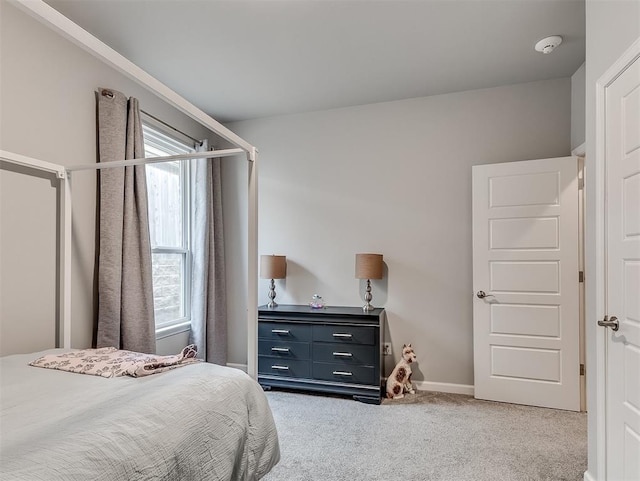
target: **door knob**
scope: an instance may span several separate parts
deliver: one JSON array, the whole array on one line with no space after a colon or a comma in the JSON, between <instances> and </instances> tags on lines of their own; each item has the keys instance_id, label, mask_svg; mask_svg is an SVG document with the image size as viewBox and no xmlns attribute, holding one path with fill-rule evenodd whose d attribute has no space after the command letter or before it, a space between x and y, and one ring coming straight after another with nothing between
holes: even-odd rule
<instances>
[{"instance_id":1,"label":"door knob","mask_svg":"<svg viewBox=\"0 0 640 481\"><path fill-rule=\"evenodd\" d=\"M614 331L618 331L619 327L619 322L616 316L611 316L610 320L606 314L603 320L598 320L597 322L599 326L605 327L609 327Z\"/></svg>"},{"instance_id":2,"label":"door knob","mask_svg":"<svg viewBox=\"0 0 640 481\"><path fill-rule=\"evenodd\" d=\"M479 299L483 299L483 298L487 297L487 295L484 291L480 290L476 293L476 295Z\"/></svg>"}]
</instances>

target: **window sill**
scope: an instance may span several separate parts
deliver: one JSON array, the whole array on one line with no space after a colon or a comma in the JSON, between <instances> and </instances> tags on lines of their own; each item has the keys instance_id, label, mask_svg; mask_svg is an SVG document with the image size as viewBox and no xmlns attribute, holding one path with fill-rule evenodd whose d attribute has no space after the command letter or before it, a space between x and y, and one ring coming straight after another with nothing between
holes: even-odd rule
<instances>
[{"instance_id":1,"label":"window sill","mask_svg":"<svg viewBox=\"0 0 640 481\"><path fill-rule=\"evenodd\" d=\"M156 340L161 339L172 336L185 331L190 331L191 325L189 321L182 323L160 328L156 330Z\"/></svg>"}]
</instances>

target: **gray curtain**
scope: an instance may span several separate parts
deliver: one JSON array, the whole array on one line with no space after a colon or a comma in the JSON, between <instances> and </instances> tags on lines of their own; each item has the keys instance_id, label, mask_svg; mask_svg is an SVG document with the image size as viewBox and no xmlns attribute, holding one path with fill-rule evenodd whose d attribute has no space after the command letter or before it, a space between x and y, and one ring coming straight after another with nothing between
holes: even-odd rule
<instances>
[{"instance_id":1,"label":"gray curtain","mask_svg":"<svg viewBox=\"0 0 640 481\"><path fill-rule=\"evenodd\" d=\"M102 169L99 174L100 184L98 282L98 308L97 347L113 346L122 349L146 353L155 353L155 329L150 238L148 217L145 166L130 166L123 168ZM128 100L121 92L105 89L98 89L98 126L99 162L145 157L141 122L138 101L134 97Z\"/></svg>"},{"instance_id":2,"label":"gray curtain","mask_svg":"<svg viewBox=\"0 0 640 481\"><path fill-rule=\"evenodd\" d=\"M224 240L222 222L222 206L220 158L192 160L190 179L192 196L191 217L192 286L191 297L191 327L190 342L197 344L199 356L208 362L225 365L227 360L227 326ZM202 146L197 149L200 153L209 149L205 140Z\"/></svg>"}]
</instances>

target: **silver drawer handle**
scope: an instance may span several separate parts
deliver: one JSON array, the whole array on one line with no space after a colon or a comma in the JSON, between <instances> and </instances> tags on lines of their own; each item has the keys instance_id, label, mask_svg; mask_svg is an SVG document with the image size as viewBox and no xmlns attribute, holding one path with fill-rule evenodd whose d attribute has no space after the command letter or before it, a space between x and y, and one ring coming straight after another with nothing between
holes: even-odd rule
<instances>
[{"instance_id":1,"label":"silver drawer handle","mask_svg":"<svg viewBox=\"0 0 640 481\"><path fill-rule=\"evenodd\" d=\"M290 351L290 349L289 348L273 347L271 349L272 352L278 352L289 353Z\"/></svg>"},{"instance_id":2,"label":"silver drawer handle","mask_svg":"<svg viewBox=\"0 0 640 481\"><path fill-rule=\"evenodd\" d=\"M346 357L353 357L353 355L352 353L344 352L333 352L333 356Z\"/></svg>"},{"instance_id":3,"label":"silver drawer handle","mask_svg":"<svg viewBox=\"0 0 640 481\"><path fill-rule=\"evenodd\" d=\"M353 337L352 334L342 333L333 333L333 337L344 338L351 338Z\"/></svg>"},{"instance_id":4,"label":"silver drawer handle","mask_svg":"<svg viewBox=\"0 0 640 481\"><path fill-rule=\"evenodd\" d=\"M271 368L277 370L289 370L289 368L288 366L272 365Z\"/></svg>"},{"instance_id":5,"label":"silver drawer handle","mask_svg":"<svg viewBox=\"0 0 640 481\"><path fill-rule=\"evenodd\" d=\"M352 374L351 372L341 371L333 371L334 376L335 375L346 376L352 376Z\"/></svg>"},{"instance_id":6,"label":"silver drawer handle","mask_svg":"<svg viewBox=\"0 0 640 481\"><path fill-rule=\"evenodd\" d=\"M277 329L272 329L271 332L275 334L282 334L289 335L290 333L290 331L289 330Z\"/></svg>"}]
</instances>

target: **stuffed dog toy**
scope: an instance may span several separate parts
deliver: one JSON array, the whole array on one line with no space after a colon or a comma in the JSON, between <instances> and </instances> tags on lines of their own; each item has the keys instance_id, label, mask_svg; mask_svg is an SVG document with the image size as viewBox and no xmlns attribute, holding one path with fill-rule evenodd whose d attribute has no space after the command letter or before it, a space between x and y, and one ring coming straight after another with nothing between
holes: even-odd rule
<instances>
[{"instance_id":1,"label":"stuffed dog toy","mask_svg":"<svg viewBox=\"0 0 640 481\"><path fill-rule=\"evenodd\" d=\"M411 394L415 393L411 383L411 379L412 371L410 366L416 359L416 355L410 343L403 345L402 357L387 380L386 387L386 394L387 398L399 399L404 397L404 393L407 392Z\"/></svg>"}]
</instances>

